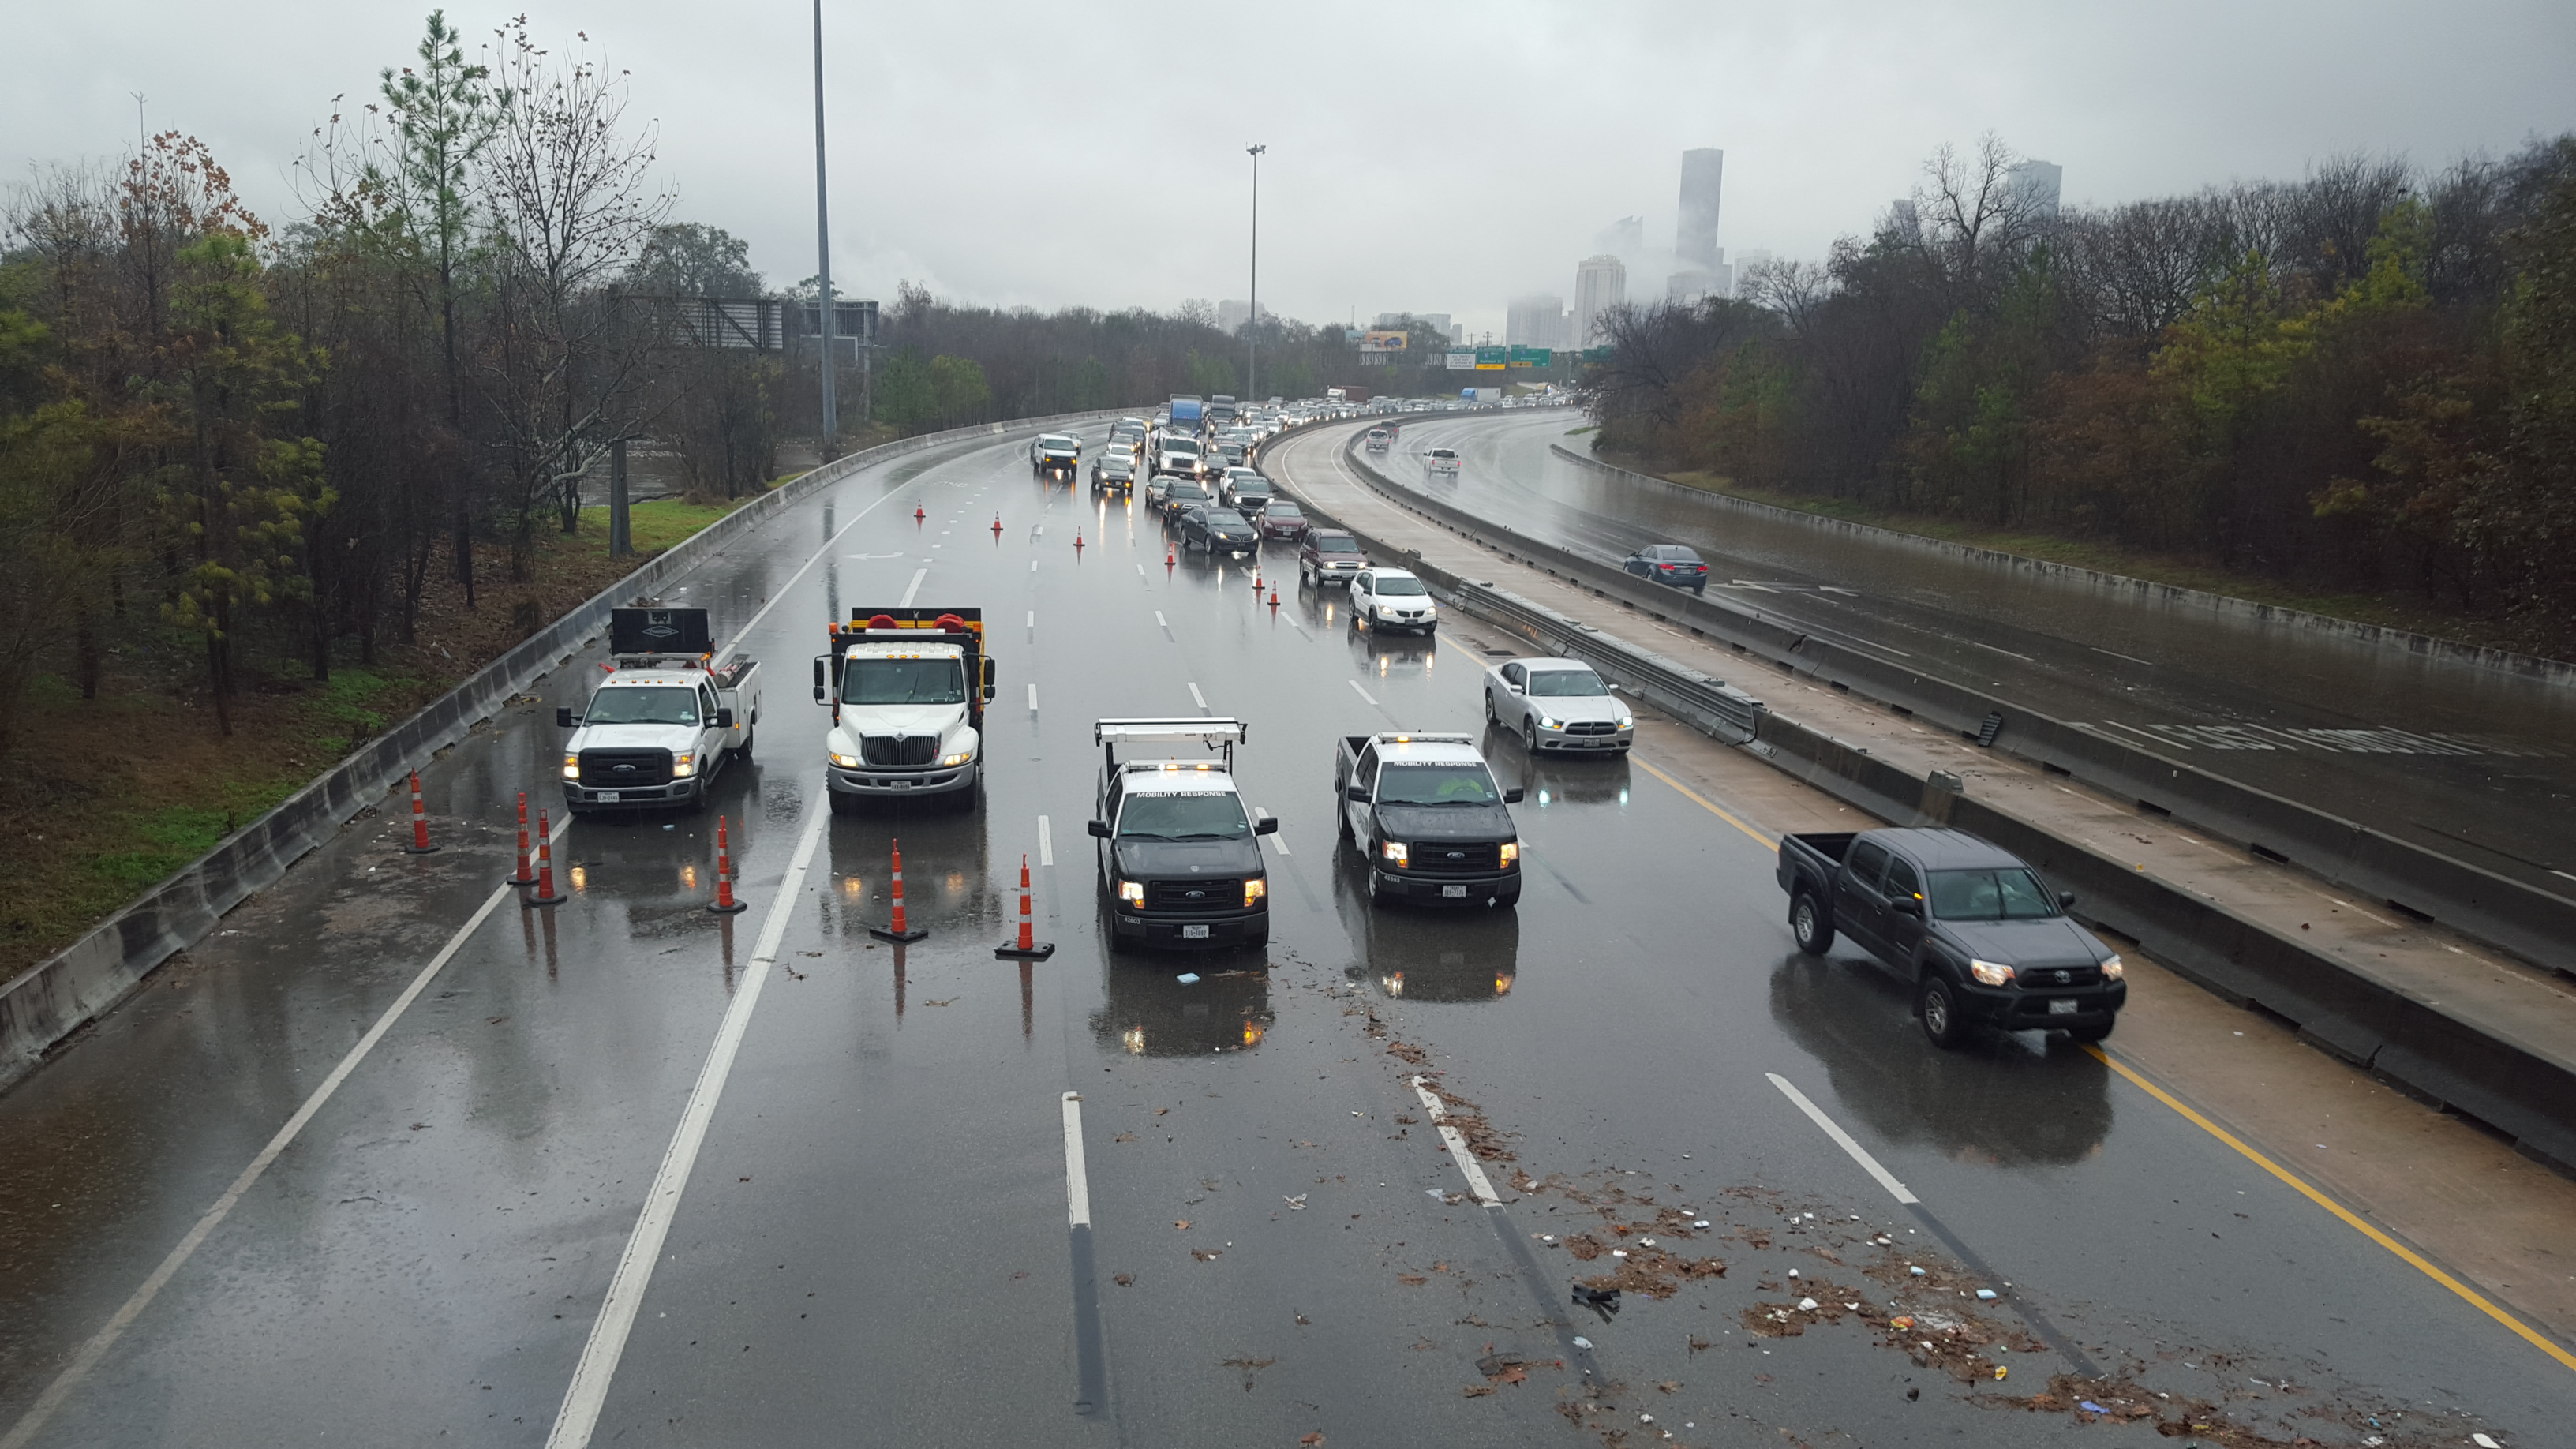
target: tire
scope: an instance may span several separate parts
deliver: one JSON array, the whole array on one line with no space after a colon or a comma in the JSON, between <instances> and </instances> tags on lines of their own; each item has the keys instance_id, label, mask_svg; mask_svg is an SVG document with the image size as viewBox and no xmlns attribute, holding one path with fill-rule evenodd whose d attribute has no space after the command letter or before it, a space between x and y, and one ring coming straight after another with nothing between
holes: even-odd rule
<instances>
[{"instance_id":1,"label":"tire","mask_svg":"<svg viewBox=\"0 0 2576 1449\"><path fill-rule=\"evenodd\" d=\"M1484 709L1485 717L1489 725L1498 727L1500 722L1489 691L1484 694Z\"/></svg>"},{"instance_id":2,"label":"tire","mask_svg":"<svg viewBox=\"0 0 2576 1449\"><path fill-rule=\"evenodd\" d=\"M1535 721L1525 716L1522 725L1522 741L1526 754L1534 760L1540 755L1540 749Z\"/></svg>"},{"instance_id":3,"label":"tire","mask_svg":"<svg viewBox=\"0 0 2576 1449\"><path fill-rule=\"evenodd\" d=\"M1335 815L1337 823L1337 837L1341 842L1350 843L1355 839L1344 800L1337 794L1335 805Z\"/></svg>"},{"instance_id":4,"label":"tire","mask_svg":"<svg viewBox=\"0 0 2576 1449\"><path fill-rule=\"evenodd\" d=\"M1369 900L1372 906L1383 906L1393 899L1392 893L1385 888L1383 875L1373 865L1369 865L1367 887Z\"/></svg>"},{"instance_id":5,"label":"tire","mask_svg":"<svg viewBox=\"0 0 2576 1449\"><path fill-rule=\"evenodd\" d=\"M1966 1025L1959 1017L1956 999L1949 983L1938 975L1928 975L1918 990L1915 1009L1926 1036L1934 1047L1945 1050L1954 1049L1962 1043L1966 1032Z\"/></svg>"},{"instance_id":6,"label":"tire","mask_svg":"<svg viewBox=\"0 0 2576 1449\"><path fill-rule=\"evenodd\" d=\"M742 742L733 752L737 760L748 761L753 758L756 735L756 726L746 728Z\"/></svg>"},{"instance_id":7,"label":"tire","mask_svg":"<svg viewBox=\"0 0 2576 1449\"><path fill-rule=\"evenodd\" d=\"M2106 1022L2098 1025L2069 1028L2067 1033L2071 1039L2079 1043L2094 1044L2104 1041L2111 1035L2116 1021L2115 1017L2112 1022Z\"/></svg>"},{"instance_id":8,"label":"tire","mask_svg":"<svg viewBox=\"0 0 2576 1449\"><path fill-rule=\"evenodd\" d=\"M1825 912L1811 892L1801 891L1793 899L1790 910L1790 923L1799 950L1805 954L1823 957L1834 943L1836 932Z\"/></svg>"},{"instance_id":9,"label":"tire","mask_svg":"<svg viewBox=\"0 0 2576 1449\"><path fill-rule=\"evenodd\" d=\"M846 816L855 813L858 804L855 797L840 792L827 790L827 796L830 812L835 816Z\"/></svg>"}]
</instances>

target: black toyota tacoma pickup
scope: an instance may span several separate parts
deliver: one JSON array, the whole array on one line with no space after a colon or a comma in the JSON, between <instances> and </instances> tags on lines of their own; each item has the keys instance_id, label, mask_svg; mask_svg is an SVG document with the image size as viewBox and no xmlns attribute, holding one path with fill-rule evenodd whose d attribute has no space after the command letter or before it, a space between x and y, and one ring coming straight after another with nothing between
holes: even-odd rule
<instances>
[{"instance_id":1,"label":"black toyota tacoma pickup","mask_svg":"<svg viewBox=\"0 0 2576 1449\"><path fill-rule=\"evenodd\" d=\"M1973 1024L1990 1024L2005 1029L2064 1029L2077 1041L2099 1042L2110 1035L2126 994L2121 958L2066 914L2075 897L2052 893L2034 869L2006 851L1965 832L1946 829L1882 829L1863 833L1784 834L1779 849L1777 880L1789 897L1789 921L1800 950L1822 956L1840 933L1915 983L1915 1013L1935 1046L1956 1046Z\"/></svg>"}]
</instances>

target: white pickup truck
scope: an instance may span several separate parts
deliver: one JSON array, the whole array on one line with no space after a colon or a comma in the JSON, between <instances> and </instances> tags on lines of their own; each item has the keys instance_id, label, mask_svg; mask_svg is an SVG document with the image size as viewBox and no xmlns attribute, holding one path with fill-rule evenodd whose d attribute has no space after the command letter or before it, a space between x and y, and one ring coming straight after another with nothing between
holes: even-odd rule
<instances>
[{"instance_id":1,"label":"white pickup truck","mask_svg":"<svg viewBox=\"0 0 2576 1449\"><path fill-rule=\"evenodd\" d=\"M827 742L827 792L834 813L848 813L861 799L941 794L963 809L975 805L981 774L980 726L995 687L995 667L984 649L980 608L854 608L849 624L830 623L831 652L814 659L814 699L834 711Z\"/></svg>"},{"instance_id":2,"label":"white pickup truck","mask_svg":"<svg viewBox=\"0 0 2576 1449\"><path fill-rule=\"evenodd\" d=\"M746 659L715 666L705 609L620 608L612 610L610 670L580 714L559 707L557 725L574 731L565 743L561 771L567 811L578 816L614 810L669 808L702 809L717 774L729 760L750 758L760 703L758 664Z\"/></svg>"}]
</instances>

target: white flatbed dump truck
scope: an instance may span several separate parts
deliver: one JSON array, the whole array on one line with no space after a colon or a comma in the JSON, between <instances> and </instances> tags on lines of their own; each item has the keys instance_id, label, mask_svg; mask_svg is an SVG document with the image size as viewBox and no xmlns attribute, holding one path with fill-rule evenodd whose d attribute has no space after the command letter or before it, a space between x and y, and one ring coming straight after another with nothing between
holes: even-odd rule
<instances>
[{"instance_id":1,"label":"white flatbed dump truck","mask_svg":"<svg viewBox=\"0 0 2576 1449\"><path fill-rule=\"evenodd\" d=\"M981 608L853 608L850 623L830 622L831 652L814 658L814 700L834 710L827 741L829 801L835 813L846 813L867 797L945 796L962 809L975 805L982 776L981 724L995 689L996 666L985 650Z\"/></svg>"}]
</instances>

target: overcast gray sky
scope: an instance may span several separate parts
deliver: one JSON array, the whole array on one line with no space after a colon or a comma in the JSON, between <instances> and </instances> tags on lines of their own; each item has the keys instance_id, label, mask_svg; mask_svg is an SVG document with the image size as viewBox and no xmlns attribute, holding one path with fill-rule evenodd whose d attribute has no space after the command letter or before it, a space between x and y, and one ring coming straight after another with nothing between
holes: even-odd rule
<instances>
[{"instance_id":1,"label":"overcast gray sky","mask_svg":"<svg viewBox=\"0 0 2576 1449\"><path fill-rule=\"evenodd\" d=\"M899 277L978 303L1122 307L1245 295L1249 143L1263 141L1261 289L1265 306L1312 322L1388 310L1443 311L1499 333L1506 300L1531 289L1571 294L1573 268L1611 219L1642 212L1651 245L1670 246L1681 149L1726 150L1722 245L1813 257L1907 190L1932 146L1995 131L2019 150L2064 166L2066 200L2110 202L2246 177L2296 175L2313 159L2357 149L2437 162L2576 128L2576 4L2569 0L2031 3L1853 0L1763 5L1695 3L891 4L825 0L836 279L847 292L889 297ZM428 6L281 0L229 7L165 0L0 0L14 64L0 95L0 160L18 177L31 162L111 157L134 146L138 90L150 125L205 137L263 215L291 218L290 162L337 94L371 95L377 69L409 58ZM448 9L475 41L525 5L540 37L590 36L594 50L633 74L635 115L659 119L662 176L685 217L733 230L775 283L814 271L810 5L792 0L515 0Z\"/></svg>"}]
</instances>

